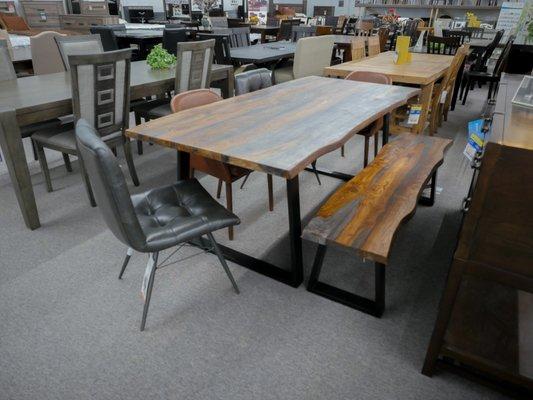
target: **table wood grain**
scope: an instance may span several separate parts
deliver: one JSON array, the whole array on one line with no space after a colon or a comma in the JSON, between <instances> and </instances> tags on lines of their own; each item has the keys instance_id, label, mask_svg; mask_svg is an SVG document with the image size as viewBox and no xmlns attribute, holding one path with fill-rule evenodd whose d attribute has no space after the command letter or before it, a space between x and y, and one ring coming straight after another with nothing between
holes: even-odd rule
<instances>
[{"instance_id":1,"label":"table wood grain","mask_svg":"<svg viewBox=\"0 0 533 400\"><path fill-rule=\"evenodd\" d=\"M344 77L353 71L369 71L382 73L387 75L392 78L393 82L423 85L429 84L442 77L451 64L452 56L432 54L416 53L412 53L412 62L399 65L394 63L393 58L394 52L388 51L375 56L340 64L325 68L325 75L335 77Z\"/></svg>"},{"instance_id":2,"label":"table wood grain","mask_svg":"<svg viewBox=\"0 0 533 400\"><path fill-rule=\"evenodd\" d=\"M452 142L451 140L410 134L401 134L395 140L384 146L375 159L362 171L333 194L320 209L304 230L303 237L323 245L334 243L355 250L360 257L369 259L387 265L394 236L401 223L414 214L421 193L434 171L442 164L445 152Z\"/></svg>"},{"instance_id":3,"label":"table wood grain","mask_svg":"<svg viewBox=\"0 0 533 400\"><path fill-rule=\"evenodd\" d=\"M168 147L218 160L249 169L261 171L288 178L293 178L315 159L341 146L357 132L385 114L406 103L409 98L417 95L418 89L349 81L312 76L296 80L205 106L187 110L128 129L126 134L130 137L156 143Z\"/></svg>"}]
</instances>

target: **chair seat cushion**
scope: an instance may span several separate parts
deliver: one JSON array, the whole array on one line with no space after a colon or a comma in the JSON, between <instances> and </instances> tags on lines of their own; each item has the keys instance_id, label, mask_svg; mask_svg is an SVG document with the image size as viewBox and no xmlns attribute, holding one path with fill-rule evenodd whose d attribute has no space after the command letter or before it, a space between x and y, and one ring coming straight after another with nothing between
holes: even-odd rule
<instances>
[{"instance_id":1,"label":"chair seat cushion","mask_svg":"<svg viewBox=\"0 0 533 400\"><path fill-rule=\"evenodd\" d=\"M76 143L75 132L72 124L66 124L61 126L54 128L40 130L36 132L31 136L34 141L45 147L49 147L60 151L64 150L76 153ZM109 135L107 135L103 138L104 142L109 142L122 137L121 132L117 132Z\"/></svg>"},{"instance_id":2,"label":"chair seat cushion","mask_svg":"<svg viewBox=\"0 0 533 400\"><path fill-rule=\"evenodd\" d=\"M280 68L274 70L275 83L277 84L290 81L294 79L293 71L293 67L292 66L289 66Z\"/></svg>"},{"instance_id":3,"label":"chair seat cushion","mask_svg":"<svg viewBox=\"0 0 533 400\"><path fill-rule=\"evenodd\" d=\"M240 224L239 218L214 200L196 179L178 181L176 184L150 190L146 192L131 196L133 205L142 229L146 237L146 247L143 251L150 252L159 251L201 236L207 233L231 226Z\"/></svg>"},{"instance_id":4,"label":"chair seat cushion","mask_svg":"<svg viewBox=\"0 0 533 400\"><path fill-rule=\"evenodd\" d=\"M31 136L33 133L41 130L56 129L60 128L62 124L62 120L57 119L47 121L43 122L35 123L21 127L21 136L24 138ZM73 129L73 123L70 124L70 129Z\"/></svg>"}]
</instances>

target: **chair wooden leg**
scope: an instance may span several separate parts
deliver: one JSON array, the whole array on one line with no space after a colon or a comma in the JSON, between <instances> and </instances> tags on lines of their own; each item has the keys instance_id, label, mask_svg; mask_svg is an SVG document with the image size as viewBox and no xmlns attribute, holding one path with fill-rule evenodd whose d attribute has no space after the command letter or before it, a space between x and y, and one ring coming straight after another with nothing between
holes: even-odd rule
<instances>
[{"instance_id":1,"label":"chair wooden leg","mask_svg":"<svg viewBox=\"0 0 533 400\"><path fill-rule=\"evenodd\" d=\"M49 169L44 151L43 147L38 143L36 143L36 147L38 158L44 178L48 193L53 191L53 189L51 181Z\"/></svg>"},{"instance_id":2,"label":"chair wooden leg","mask_svg":"<svg viewBox=\"0 0 533 400\"><path fill-rule=\"evenodd\" d=\"M218 200L219 199L220 199L222 187L222 181L220 178L218 181L217 192L216 196Z\"/></svg>"},{"instance_id":3,"label":"chair wooden leg","mask_svg":"<svg viewBox=\"0 0 533 400\"><path fill-rule=\"evenodd\" d=\"M465 88L466 89L462 100L462 105L465 105L468 94L469 90L470 92L470 87L471 83L469 78L468 78L466 83Z\"/></svg>"},{"instance_id":4,"label":"chair wooden leg","mask_svg":"<svg viewBox=\"0 0 533 400\"><path fill-rule=\"evenodd\" d=\"M32 149L35 162L36 161L38 160L37 150L36 148L36 144L31 138Z\"/></svg>"},{"instance_id":5,"label":"chair wooden leg","mask_svg":"<svg viewBox=\"0 0 533 400\"><path fill-rule=\"evenodd\" d=\"M374 135L374 158L376 157L378 153L379 138L379 136L377 131Z\"/></svg>"},{"instance_id":6,"label":"chair wooden leg","mask_svg":"<svg viewBox=\"0 0 533 400\"><path fill-rule=\"evenodd\" d=\"M226 193L226 199L227 209L231 212L233 212L232 193L232 184L231 182L227 182L225 183ZM231 227L228 227L228 234L229 240L233 240L234 238L234 233L233 226L229 226Z\"/></svg>"},{"instance_id":7,"label":"chair wooden leg","mask_svg":"<svg viewBox=\"0 0 533 400\"><path fill-rule=\"evenodd\" d=\"M83 161L80 156L79 160L80 172L81 173L89 200L92 207L96 207L96 203L92 189L90 182L90 180L85 168Z\"/></svg>"},{"instance_id":8,"label":"chair wooden leg","mask_svg":"<svg viewBox=\"0 0 533 400\"><path fill-rule=\"evenodd\" d=\"M123 147L125 156L130 174L130 175L135 186L139 186L140 185L133 160L133 158L130 143L131 143L129 139L125 139L123 143Z\"/></svg>"},{"instance_id":9,"label":"chair wooden leg","mask_svg":"<svg viewBox=\"0 0 533 400\"><path fill-rule=\"evenodd\" d=\"M368 164L369 143L369 137L367 136L365 136L364 151L364 166L365 168Z\"/></svg>"},{"instance_id":10,"label":"chair wooden leg","mask_svg":"<svg viewBox=\"0 0 533 400\"><path fill-rule=\"evenodd\" d=\"M72 168L69 156L67 153L62 153L62 154L64 161L67 172L71 172L73 171Z\"/></svg>"},{"instance_id":11,"label":"chair wooden leg","mask_svg":"<svg viewBox=\"0 0 533 400\"><path fill-rule=\"evenodd\" d=\"M341 148L341 157L345 157L345 147L344 144Z\"/></svg>"},{"instance_id":12,"label":"chair wooden leg","mask_svg":"<svg viewBox=\"0 0 533 400\"><path fill-rule=\"evenodd\" d=\"M271 174L267 174L268 191L269 211L273 211L273 206L274 208L273 201L273 179Z\"/></svg>"}]
</instances>

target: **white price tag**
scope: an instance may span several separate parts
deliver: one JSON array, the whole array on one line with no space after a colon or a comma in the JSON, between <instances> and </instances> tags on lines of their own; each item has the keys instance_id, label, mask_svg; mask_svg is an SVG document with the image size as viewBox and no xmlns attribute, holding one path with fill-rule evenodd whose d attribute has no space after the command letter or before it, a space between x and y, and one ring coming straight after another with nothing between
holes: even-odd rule
<instances>
[{"instance_id":1,"label":"white price tag","mask_svg":"<svg viewBox=\"0 0 533 400\"><path fill-rule=\"evenodd\" d=\"M422 108L420 105L411 105L408 118L407 123L411 125L415 125L418 124Z\"/></svg>"},{"instance_id":2,"label":"white price tag","mask_svg":"<svg viewBox=\"0 0 533 400\"><path fill-rule=\"evenodd\" d=\"M149 280L153 270L155 267L155 261L153 253L151 253L149 258L147 266L145 270L142 282L141 291L141 296L144 302L145 300L146 302L146 291L148 286Z\"/></svg>"},{"instance_id":3,"label":"white price tag","mask_svg":"<svg viewBox=\"0 0 533 400\"><path fill-rule=\"evenodd\" d=\"M441 94L440 101L441 104L444 104L446 100L447 95L447 91L445 90L443 90Z\"/></svg>"}]
</instances>

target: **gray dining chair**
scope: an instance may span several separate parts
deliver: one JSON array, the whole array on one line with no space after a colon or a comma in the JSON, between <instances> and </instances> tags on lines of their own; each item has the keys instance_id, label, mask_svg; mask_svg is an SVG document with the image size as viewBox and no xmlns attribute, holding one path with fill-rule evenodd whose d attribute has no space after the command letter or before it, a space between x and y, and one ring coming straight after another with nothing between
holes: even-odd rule
<instances>
[{"instance_id":1,"label":"gray dining chair","mask_svg":"<svg viewBox=\"0 0 533 400\"><path fill-rule=\"evenodd\" d=\"M81 119L89 121L110 148L115 149L119 145L123 147L126 160L133 183L138 186L139 182L133 161L129 139L125 137L124 132L129 125L130 61L132 52L128 49L117 51L85 55L70 55L67 61L71 67L72 102L75 122ZM77 156L76 142L73 127L65 126L60 129L48 129L36 132L31 136L37 147L37 152L48 191L53 190L48 166L44 150L46 148ZM96 206L90 183L82 162L80 162L80 169L86 188L91 205Z\"/></svg>"},{"instance_id":2,"label":"gray dining chair","mask_svg":"<svg viewBox=\"0 0 533 400\"><path fill-rule=\"evenodd\" d=\"M34 73L37 75L50 74L65 71L65 67L57 44L55 40L56 37L65 37L66 35L51 31L46 31L30 37L31 54Z\"/></svg>"},{"instance_id":3,"label":"gray dining chair","mask_svg":"<svg viewBox=\"0 0 533 400\"><path fill-rule=\"evenodd\" d=\"M92 34L88 35L82 35L70 36L54 37L66 70L70 70L69 61L69 56L74 55L81 55L102 53L104 51L100 35L98 34Z\"/></svg>"},{"instance_id":4,"label":"gray dining chair","mask_svg":"<svg viewBox=\"0 0 533 400\"><path fill-rule=\"evenodd\" d=\"M237 28L228 28L224 29L224 28L213 29L213 33L218 34L225 35L229 37L230 47L233 48L251 46L250 35L250 27L239 27Z\"/></svg>"},{"instance_id":5,"label":"gray dining chair","mask_svg":"<svg viewBox=\"0 0 533 400\"><path fill-rule=\"evenodd\" d=\"M296 26L292 27L292 41L295 42L304 37L315 36L316 34L316 26Z\"/></svg>"},{"instance_id":6,"label":"gray dining chair","mask_svg":"<svg viewBox=\"0 0 533 400\"><path fill-rule=\"evenodd\" d=\"M184 42L177 43L177 56L174 94L178 94L189 90L209 88L211 80L211 70L213 61L215 41L213 38L205 41ZM170 99L157 99L134 108L136 124L141 124L141 117L146 121L162 117L171 114Z\"/></svg>"},{"instance_id":7,"label":"gray dining chair","mask_svg":"<svg viewBox=\"0 0 533 400\"><path fill-rule=\"evenodd\" d=\"M144 295L144 304L140 330L144 330L152 292L156 270L165 266L164 261L158 264L160 252L199 238L203 246L207 244L202 237L207 236L211 246L210 250L216 254L236 293L240 293L238 287L212 233L217 230L240 224L239 218L227 210L209 195L196 179L182 180L174 184L156 188L131 196L117 160L91 124L84 120L79 120L76 126L76 139L80 157L94 186L94 193L99 204L99 208L108 227L117 239L129 248L119 274L119 280L123 275L133 251L149 254L148 266L143 279L142 291Z\"/></svg>"}]
</instances>

